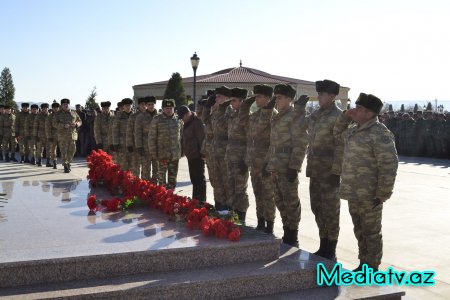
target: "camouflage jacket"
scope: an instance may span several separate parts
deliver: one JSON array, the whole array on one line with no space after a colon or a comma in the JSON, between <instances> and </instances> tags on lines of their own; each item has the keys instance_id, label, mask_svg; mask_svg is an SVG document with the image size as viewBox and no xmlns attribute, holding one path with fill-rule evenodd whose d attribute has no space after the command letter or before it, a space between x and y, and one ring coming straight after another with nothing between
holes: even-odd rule
<instances>
[{"instance_id":1,"label":"camouflage jacket","mask_svg":"<svg viewBox=\"0 0 450 300\"><path fill-rule=\"evenodd\" d=\"M122 146L121 147L120 151L124 151L124 147L126 146L126 136L128 121L131 115L131 113L121 112L121 113L115 116L113 120L112 131L112 142L114 146L114 147L118 146Z\"/></svg>"},{"instance_id":2,"label":"camouflage jacket","mask_svg":"<svg viewBox=\"0 0 450 300\"><path fill-rule=\"evenodd\" d=\"M62 110L55 114L55 123L57 130L58 140L69 140L67 139L76 140L78 139L77 128L81 127L82 122L78 114L74 111L62 111ZM70 127L66 128L66 125L69 125L73 123L77 125L74 127Z\"/></svg>"},{"instance_id":3,"label":"camouflage jacket","mask_svg":"<svg viewBox=\"0 0 450 300\"><path fill-rule=\"evenodd\" d=\"M307 117L308 143L306 177L329 177L331 174L340 175L343 152L343 144L342 139L334 136L333 133L334 126L337 120L342 113L342 110L337 107L335 103L332 106L326 109L316 109L311 115Z\"/></svg>"},{"instance_id":4,"label":"camouflage jacket","mask_svg":"<svg viewBox=\"0 0 450 300\"><path fill-rule=\"evenodd\" d=\"M148 141L150 129L150 126L153 120L157 115L158 114L156 109L152 112L147 111L141 114L136 117L134 133L135 144L136 148L144 148L144 150L148 151Z\"/></svg>"},{"instance_id":5,"label":"camouflage jacket","mask_svg":"<svg viewBox=\"0 0 450 300\"><path fill-rule=\"evenodd\" d=\"M45 126L46 120L48 117L48 113L44 113L40 112L35 118L33 126L33 136L41 139L45 139L46 137L46 130Z\"/></svg>"},{"instance_id":6,"label":"camouflage jacket","mask_svg":"<svg viewBox=\"0 0 450 300\"><path fill-rule=\"evenodd\" d=\"M301 167L305 156L308 139L306 129L305 115L299 115L296 111L295 113L293 106L288 109L280 112L272 118L270 136L270 146L267 155L267 160L268 164L266 169L272 172L285 173L289 167L289 169L296 169L297 171L301 171Z\"/></svg>"},{"instance_id":7,"label":"camouflage jacket","mask_svg":"<svg viewBox=\"0 0 450 300\"><path fill-rule=\"evenodd\" d=\"M56 111L58 112L54 112L48 115L45 122L45 128L46 138L49 139L53 139L57 136L56 118L55 118L58 113L60 113L60 111Z\"/></svg>"},{"instance_id":8,"label":"camouflage jacket","mask_svg":"<svg viewBox=\"0 0 450 300\"><path fill-rule=\"evenodd\" d=\"M151 123L148 138L148 146L151 159L165 160L163 159L175 160L181 158L181 137L183 128L182 121L177 118L175 114L173 116L169 117L164 114L160 114L155 117Z\"/></svg>"},{"instance_id":9,"label":"camouflage jacket","mask_svg":"<svg viewBox=\"0 0 450 300\"><path fill-rule=\"evenodd\" d=\"M26 120L30 114L29 112L25 112L21 111L22 112L17 113L16 117L15 126L15 132L17 137L25 137L25 126Z\"/></svg>"},{"instance_id":10,"label":"camouflage jacket","mask_svg":"<svg viewBox=\"0 0 450 300\"><path fill-rule=\"evenodd\" d=\"M204 107L202 111L201 119L205 125L205 138L202 147L202 151L201 151L203 155L207 156L211 155L212 147L213 136L213 132L211 120L211 107Z\"/></svg>"},{"instance_id":11,"label":"camouflage jacket","mask_svg":"<svg viewBox=\"0 0 450 300\"><path fill-rule=\"evenodd\" d=\"M388 130L384 124L378 122L376 118L360 126L353 124L348 128L351 120L343 114L340 115L334 129L334 134L338 137L342 138L344 142L344 152L341 176L340 194L340 198L355 201L370 201L376 198L386 200L390 198L392 193L397 172L398 164L398 159L395 146L395 140L393 134Z\"/></svg>"},{"instance_id":12,"label":"camouflage jacket","mask_svg":"<svg viewBox=\"0 0 450 300\"><path fill-rule=\"evenodd\" d=\"M15 136L15 121L16 117L15 115L11 113L12 114L6 114L2 115L2 126L1 130L2 130L1 135L5 137L8 137Z\"/></svg>"},{"instance_id":13,"label":"camouflage jacket","mask_svg":"<svg viewBox=\"0 0 450 300\"><path fill-rule=\"evenodd\" d=\"M226 152L226 148L228 143L228 113L229 113L228 109L229 105L219 105L217 109L211 113L211 121L213 136L211 148L211 153L210 153L213 157L224 158Z\"/></svg>"},{"instance_id":14,"label":"camouflage jacket","mask_svg":"<svg viewBox=\"0 0 450 300\"><path fill-rule=\"evenodd\" d=\"M142 112L138 110L130 115L127 125L126 136L126 146L135 148L135 125L136 119L140 114L141 116Z\"/></svg>"},{"instance_id":15,"label":"camouflage jacket","mask_svg":"<svg viewBox=\"0 0 450 300\"><path fill-rule=\"evenodd\" d=\"M38 114L34 114L32 113L26 118L25 123L25 128L24 132L26 137L31 137L29 138L34 139L35 135L34 134L34 122Z\"/></svg>"},{"instance_id":16,"label":"camouflage jacket","mask_svg":"<svg viewBox=\"0 0 450 300\"><path fill-rule=\"evenodd\" d=\"M110 144L108 140L108 133L109 129L112 124L113 115L111 111L107 114L103 113L98 114L94 121L94 137L97 144L102 144L105 146L103 147L108 147Z\"/></svg>"},{"instance_id":17,"label":"camouflage jacket","mask_svg":"<svg viewBox=\"0 0 450 300\"><path fill-rule=\"evenodd\" d=\"M248 111L241 114L239 109L239 111L232 111L228 116L228 142L226 148L225 158L227 161L234 162L245 161L245 155L242 155L246 152L247 144L247 130L249 115ZM246 109L246 107L243 108Z\"/></svg>"}]
</instances>

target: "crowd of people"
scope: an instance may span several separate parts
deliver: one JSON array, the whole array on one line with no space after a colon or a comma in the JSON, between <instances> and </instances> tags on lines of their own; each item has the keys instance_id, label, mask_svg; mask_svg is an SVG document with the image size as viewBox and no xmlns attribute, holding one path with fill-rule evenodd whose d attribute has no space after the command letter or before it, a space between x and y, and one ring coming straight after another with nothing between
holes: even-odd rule
<instances>
[{"instance_id":1,"label":"crowd of people","mask_svg":"<svg viewBox=\"0 0 450 300\"><path fill-rule=\"evenodd\" d=\"M381 218L383 203L391 197L398 165L395 136L378 119L383 103L376 96L361 93L354 108L343 111L334 103L341 86L332 80L316 81L319 108L308 115L305 108L309 98L305 94L297 98L295 89L290 84L279 84L274 87L263 84L254 85L251 98L247 89L222 86L210 91L199 100L195 110L184 105L175 110L175 100L163 99L161 113L155 109L156 98L152 96L137 99L137 107L133 113L133 99L123 98L115 112L110 110L111 102L101 102L101 112L83 112L79 106L75 112L69 109L70 99L62 99L59 103L45 104L40 107L23 103L21 112L13 114L10 107L1 107L0 124L2 142L2 160L41 165L44 151L47 159L46 166L57 168L56 153L58 146L65 172L70 172L72 159L77 148L80 155L88 155L92 149L102 149L111 154L115 162L138 177L163 185L171 189L176 188L179 158L186 156L193 189L192 198L206 201L205 165L213 191L215 210L233 210L244 224L249 204L247 185L250 178L255 196L258 223L256 229L273 235L276 208L280 213L284 229L283 243L298 247L298 231L301 218L301 207L298 191L299 181L298 176L306 156L307 161L306 176L310 178L310 202L319 229L320 245L316 254L335 261L339 232L340 199L348 199L355 235L358 240L360 265L358 271L365 265L377 270L382 256ZM15 157L17 141L20 156Z\"/></svg>"}]
</instances>

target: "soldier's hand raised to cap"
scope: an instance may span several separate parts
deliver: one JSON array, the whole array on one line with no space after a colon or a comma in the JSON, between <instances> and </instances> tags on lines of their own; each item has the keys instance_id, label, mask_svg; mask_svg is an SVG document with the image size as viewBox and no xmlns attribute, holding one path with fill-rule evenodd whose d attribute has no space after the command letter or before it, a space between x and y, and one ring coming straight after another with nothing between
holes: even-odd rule
<instances>
[{"instance_id":1,"label":"soldier's hand raised to cap","mask_svg":"<svg viewBox=\"0 0 450 300\"><path fill-rule=\"evenodd\" d=\"M251 96L253 97L248 97L248 98L244 100L244 102L249 103L251 104L255 102L256 98L255 96Z\"/></svg>"},{"instance_id":2,"label":"soldier's hand raised to cap","mask_svg":"<svg viewBox=\"0 0 450 300\"><path fill-rule=\"evenodd\" d=\"M298 100L293 104L296 106L306 106L307 102L309 101L310 97L306 95L301 95Z\"/></svg>"},{"instance_id":3,"label":"soldier's hand raised to cap","mask_svg":"<svg viewBox=\"0 0 450 300\"><path fill-rule=\"evenodd\" d=\"M276 100L276 96L273 96L271 99L263 108L268 109L273 109L275 106Z\"/></svg>"}]
</instances>

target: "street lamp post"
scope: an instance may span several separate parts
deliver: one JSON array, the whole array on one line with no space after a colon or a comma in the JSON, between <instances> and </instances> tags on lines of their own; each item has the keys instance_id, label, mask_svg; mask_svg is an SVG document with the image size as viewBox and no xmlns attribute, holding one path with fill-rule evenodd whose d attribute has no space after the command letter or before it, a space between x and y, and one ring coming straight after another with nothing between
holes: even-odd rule
<instances>
[{"instance_id":1,"label":"street lamp post","mask_svg":"<svg viewBox=\"0 0 450 300\"><path fill-rule=\"evenodd\" d=\"M193 85L193 102L194 112L196 108L196 101L197 103L196 96L196 71L199 64L200 59L195 52L193 56L190 59L194 74Z\"/></svg>"}]
</instances>

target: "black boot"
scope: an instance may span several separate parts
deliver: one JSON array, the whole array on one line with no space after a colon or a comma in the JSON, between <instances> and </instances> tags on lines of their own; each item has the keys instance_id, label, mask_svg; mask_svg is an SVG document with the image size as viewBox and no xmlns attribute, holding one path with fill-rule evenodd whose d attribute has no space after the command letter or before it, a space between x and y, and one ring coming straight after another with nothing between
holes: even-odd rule
<instances>
[{"instance_id":1,"label":"black boot","mask_svg":"<svg viewBox=\"0 0 450 300\"><path fill-rule=\"evenodd\" d=\"M22 155L20 161L20 163L24 163L25 161L25 156Z\"/></svg>"},{"instance_id":2,"label":"black boot","mask_svg":"<svg viewBox=\"0 0 450 300\"><path fill-rule=\"evenodd\" d=\"M245 223L246 216L246 212L239 211L235 211L239 218L240 223L244 225Z\"/></svg>"},{"instance_id":3,"label":"black boot","mask_svg":"<svg viewBox=\"0 0 450 300\"><path fill-rule=\"evenodd\" d=\"M318 250L313 254L323 257L325 257L326 253L326 251L328 243L328 239L326 238L320 238L320 246Z\"/></svg>"},{"instance_id":4,"label":"black boot","mask_svg":"<svg viewBox=\"0 0 450 300\"><path fill-rule=\"evenodd\" d=\"M53 160L53 169L57 169L57 164L56 160Z\"/></svg>"},{"instance_id":5,"label":"black boot","mask_svg":"<svg viewBox=\"0 0 450 300\"><path fill-rule=\"evenodd\" d=\"M69 173L70 171L68 165L69 164L63 163L64 171L64 173Z\"/></svg>"},{"instance_id":6,"label":"black boot","mask_svg":"<svg viewBox=\"0 0 450 300\"><path fill-rule=\"evenodd\" d=\"M27 156L25 156L24 164L25 163L30 163L29 157Z\"/></svg>"},{"instance_id":7,"label":"black boot","mask_svg":"<svg viewBox=\"0 0 450 300\"><path fill-rule=\"evenodd\" d=\"M35 157L31 157L30 164L35 165L36 165L36 162Z\"/></svg>"},{"instance_id":8,"label":"black boot","mask_svg":"<svg viewBox=\"0 0 450 300\"><path fill-rule=\"evenodd\" d=\"M10 162L10 160L9 153L5 153L5 156L4 157L6 162ZM3 161L3 156L2 159Z\"/></svg>"},{"instance_id":9,"label":"black boot","mask_svg":"<svg viewBox=\"0 0 450 300\"><path fill-rule=\"evenodd\" d=\"M336 252L337 240L331 241L333 240L328 240L328 242L325 254L323 257L333 261L336 261Z\"/></svg>"},{"instance_id":10,"label":"black boot","mask_svg":"<svg viewBox=\"0 0 450 300\"><path fill-rule=\"evenodd\" d=\"M287 234L288 228L287 226L283 226L283 232L284 232L282 237L282 241L285 242L286 237L287 239Z\"/></svg>"},{"instance_id":11,"label":"black boot","mask_svg":"<svg viewBox=\"0 0 450 300\"><path fill-rule=\"evenodd\" d=\"M259 230L264 231L266 229L265 224L265 219L263 218L258 217L258 224L256 228L256 230Z\"/></svg>"},{"instance_id":12,"label":"black boot","mask_svg":"<svg viewBox=\"0 0 450 300\"><path fill-rule=\"evenodd\" d=\"M265 233L269 234L273 234L274 222L272 221L267 221L267 226L265 230Z\"/></svg>"},{"instance_id":13,"label":"black boot","mask_svg":"<svg viewBox=\"0 0 450 300\"><path fill-rule=\"evenodd\" d=\"M42 167L42 160L40 157L37 161L37 166Z\"/></svg>"},{"instance_id":14,"label":"black boot","mask_svg":"<svg viewBox=\"0 0 450 300\"><path fill-rule=\"evenodd\" d=\"M289 245L293 247L299 247L298 234L298 230L293 230L289 228L287 228L285 234L285 238L283 241L284 243Z\"/></svg>"},{"instance_id":15,"label":"black boot","mask_svg":"<svg viewBox=\"0 0 450 300\"><path fill-rule=\"evenodd\" d=\"M15 157L15 152L12 152L10 157L11 161L15 162L19 162L18 161Z\"/></svg>"},{"instance_id":16,"label":"black boot","mask_svg":"<svg viewBox=\"0 0 450 300\"><path fill-rule=\"evenodd\" d=\"M46 162L46 167L52 167L52 164L51 164L49 159L47 157Z\"/></svg>"},{"instance_id":17,"label":"black boot","mask_svg":"<svg viewBox=\"0 0 450 300\"><path fill-rule=\"evenodd\" d=\"M71 169L71 166L69 162L67 165L67 167L70 173Z\"/></svg>"}]
</instances>

